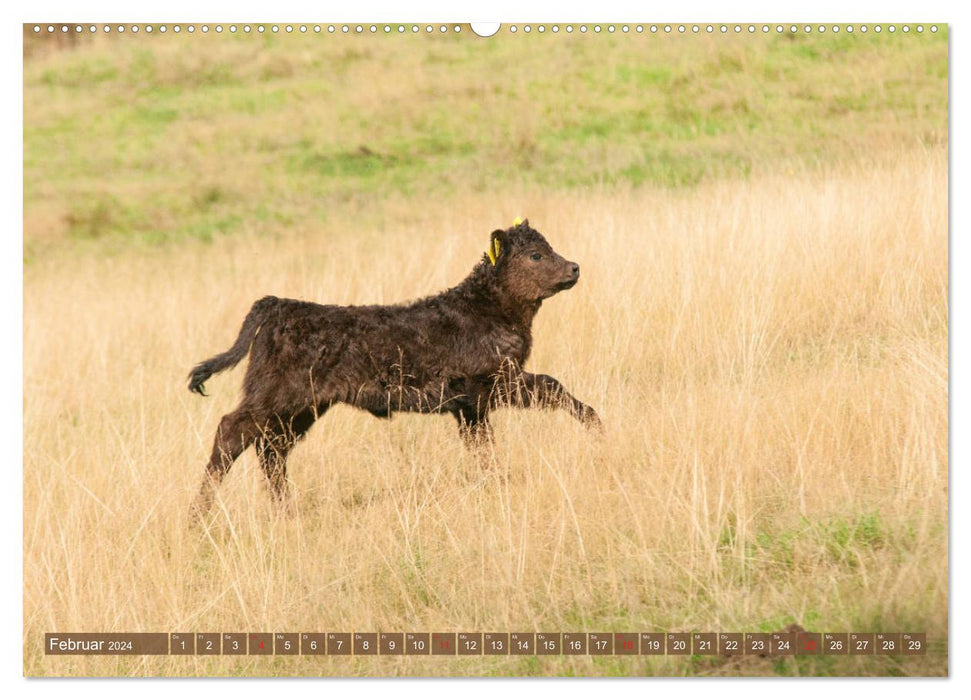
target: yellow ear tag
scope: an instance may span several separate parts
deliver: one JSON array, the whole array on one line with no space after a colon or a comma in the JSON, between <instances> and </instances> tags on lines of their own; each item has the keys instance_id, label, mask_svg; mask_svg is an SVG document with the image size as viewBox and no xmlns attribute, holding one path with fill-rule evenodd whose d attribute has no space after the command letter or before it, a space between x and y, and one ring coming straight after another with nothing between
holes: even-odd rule
<instances>
[{"instance_id":1,"label":"yellow ear tag","mask_svg":"<svg viewBox=\"0 0 971 700\"><path fill-rule=\"evenodd\" d=\"M512 225L515 227L523 223L523 221L522 217L516 217L514 220Z\"/></svg>"},{"instance_id":2,"label":"yellow ear tag","mask_svg":"<svg viewBox=\"0 0 971 700\"><path fill-rule=\"evenodd\" d=\"M501 242L497 237L493 242L493 246L491 246L487 252L490 259L491 263L495 266L497 258L501 251Z\"/></svg>"}]
</instances>

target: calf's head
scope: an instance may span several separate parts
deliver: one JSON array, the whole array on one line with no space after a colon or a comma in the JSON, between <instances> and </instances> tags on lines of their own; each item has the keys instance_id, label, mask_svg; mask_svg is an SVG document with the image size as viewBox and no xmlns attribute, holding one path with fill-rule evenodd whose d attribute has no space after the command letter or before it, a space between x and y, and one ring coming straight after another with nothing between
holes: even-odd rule
<instances>
[{"instance_id":1,"label":"calf's head","mask_svg":"<svg viewBox=\"0 0 971 700\"><path fill-rule=\"evenodd\" d=\"M579 279L579 265L564 258L555 252L543 236L529 225L528 220L518 221L509 229L493 231L490 238L489 259L495 267L500 288L505 295L521 303L535 302L548 298L560 291L573 287Z\"/></svg>"}]
</instances>

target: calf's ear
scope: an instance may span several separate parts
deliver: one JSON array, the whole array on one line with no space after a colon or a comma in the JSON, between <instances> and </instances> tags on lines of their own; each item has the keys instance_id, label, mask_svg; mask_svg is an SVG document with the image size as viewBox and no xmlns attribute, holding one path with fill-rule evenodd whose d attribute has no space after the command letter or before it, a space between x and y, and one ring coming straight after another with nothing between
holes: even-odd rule
<instances>
[{"instance_id":1,"label":"calf's ear","mask_svg":"<svg viewBox=\"0 0 971 700\"><path fill-rule=\"evenodd\" d=\"M492 264L495 265L497 261L504 251L506 239L506 231L498 229L491 233L489 246L487 253Z\"/></svg>"}]
</instances>

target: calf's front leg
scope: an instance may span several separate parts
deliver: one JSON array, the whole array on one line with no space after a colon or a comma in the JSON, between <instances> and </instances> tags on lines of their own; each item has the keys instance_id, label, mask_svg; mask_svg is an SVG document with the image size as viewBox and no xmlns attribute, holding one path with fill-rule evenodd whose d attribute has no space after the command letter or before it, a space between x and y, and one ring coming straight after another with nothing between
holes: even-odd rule
<instances>
[{"instance_id":1,"label":"calf's front leg","mask_svg":"<svg viewBox=\"0 0 971 700\"><path fill-rule=\"evenodd\" d=\"M508 405L526 408L549 408L565 410L588 427L602 429L602 422L594 409L579 400L567 391L560 381L548 375L522 372L510 381L501 382L495 395L495 403L499 405Z\"/></svg>"}]
</instances>

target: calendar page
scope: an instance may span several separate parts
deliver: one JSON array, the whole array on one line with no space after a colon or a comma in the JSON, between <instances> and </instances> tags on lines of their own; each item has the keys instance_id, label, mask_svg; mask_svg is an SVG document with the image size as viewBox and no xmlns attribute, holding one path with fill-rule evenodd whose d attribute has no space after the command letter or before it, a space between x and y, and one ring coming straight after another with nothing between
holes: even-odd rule
<instances>
[{"instance_id":1,"label":"calendar page","mask_svg":"<svg viewBox=\"0 0 971 700\"><path fill-rule=\"evenodd\" d=\"M481 24L398 22L27 22L23 29L23 675L34 677L946 676L948 672L948 27L947 23L547 22Z\"/></svg>"}]
</instances>

